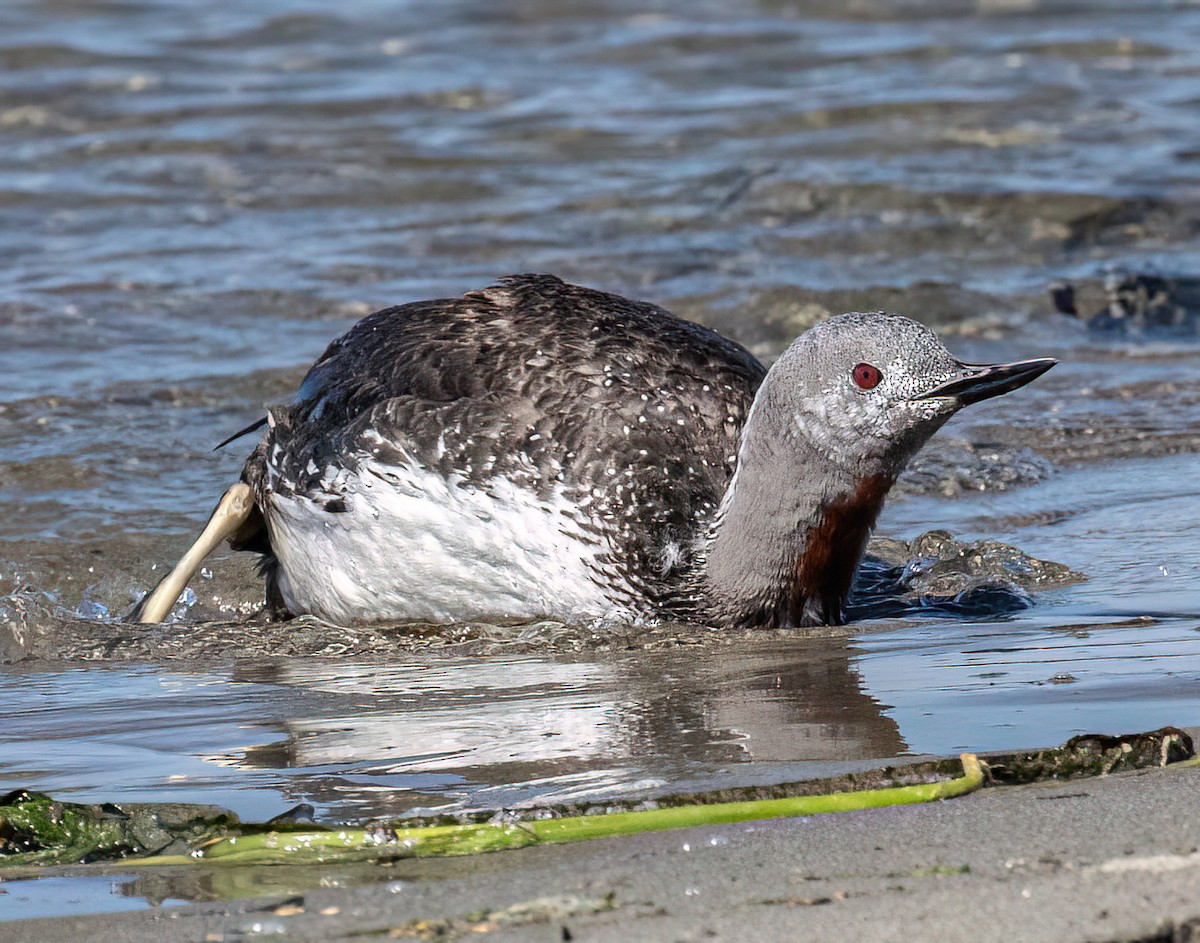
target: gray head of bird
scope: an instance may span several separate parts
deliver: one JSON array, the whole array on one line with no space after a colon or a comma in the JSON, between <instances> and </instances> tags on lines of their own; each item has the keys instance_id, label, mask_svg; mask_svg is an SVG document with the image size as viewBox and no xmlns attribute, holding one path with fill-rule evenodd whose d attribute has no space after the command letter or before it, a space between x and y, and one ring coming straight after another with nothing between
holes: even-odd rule
<instances>
[{"instance_id":1,"label":"gray head of bird","mask_svg":"<svg viewBox=\"0 0 1200 943\"><path fill-rule=\"evenodd\" d=\"M771 414L774 435L816 452L823 460L841 468L895 475L937 429L962 407L1015 390L1049 370L1057 361L1047 358L986 365L964 363L955 358L932 330L909 318L885 313L852 313L825 320L799 337L774 364L754 406L755 418Z\"/></svg>"}]
</instances>

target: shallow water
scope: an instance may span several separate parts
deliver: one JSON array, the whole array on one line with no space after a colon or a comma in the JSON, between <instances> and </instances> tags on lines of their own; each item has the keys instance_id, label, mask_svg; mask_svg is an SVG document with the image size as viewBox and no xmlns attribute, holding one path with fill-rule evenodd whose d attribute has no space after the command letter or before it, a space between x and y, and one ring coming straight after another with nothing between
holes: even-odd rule
<instances>
[{"instance_id":1,"label":"shallow water","mask_svg":"<svg viewBox=\"0 0 1200 943\"><path fill-rule=\"evenodd\" d=\"M30 0L0 11L0 485L0 650L12 663L0 668L0 788L33 787L72 799L207 801L262 819L307 801L324 817L392 816L415 808L488 806L818 773L899 754L1036 747L1079 733L1200 724L1200 554L1195 545L1200 347L1188 336L1098 336L1049 305L1050 282L1074 279L1086 314L1099 309L1108 267L1195 275L1200 214L1200 9L1131 3L1091 7L1052 3L699 3L343 4L332 14L280 0L232 11L178 3ZM185 546L245 454L240 444L214 454L209 447L286 396L323 346L364 312L390 303L459 292L532 269L643 297L726 331L769 358L821 311L885 307L923 318L971 360L1055 354L1065 362L1030 388L953 422L917 462L881 520L880 533L907 538L939 526L967 539L994 537L1088 574L1086 583L1033 594L1033 607L998 617L869 622L827 635L629 637L607 647L539 628L506 642L436 644L383 638L365 654L338 641L319 657L173 643L126 658L103 620L124 611ZM216 560L184 620L245 615L260 591L245 564ZM129 903L103 890L74 905L44 884L22 906L0 894L0 918ZM88 664L45 656L56 638L81 634L97 622ZM116 895L171 896L118 881Z\"/></svg>"}]
</instances>

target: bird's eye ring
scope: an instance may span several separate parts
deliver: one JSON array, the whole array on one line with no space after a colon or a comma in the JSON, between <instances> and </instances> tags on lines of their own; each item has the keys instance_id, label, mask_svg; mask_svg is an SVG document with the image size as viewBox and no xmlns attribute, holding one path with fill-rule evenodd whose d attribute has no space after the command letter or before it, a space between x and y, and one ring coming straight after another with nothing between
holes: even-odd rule
<instances>
[{"instance_id":1,"label":"bird's eye ring","mask_svg":"<svg viewBox=\"0 0 1200 943\"><path fill-rule=\"evenodd\" d=\"M882 379L882 373L876 366L866 363L859 363L852 369L852 378L856 386L864 390L870 390L876 387Z\"/></svg>"}]
</instances>

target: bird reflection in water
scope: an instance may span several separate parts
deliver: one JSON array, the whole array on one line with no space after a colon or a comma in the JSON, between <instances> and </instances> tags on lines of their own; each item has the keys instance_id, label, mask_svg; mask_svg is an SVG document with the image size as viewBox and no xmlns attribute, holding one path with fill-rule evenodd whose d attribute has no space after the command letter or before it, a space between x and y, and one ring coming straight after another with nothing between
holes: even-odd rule
<instances>
[{"instance_id":1,"label":"bird reflection in water","mask_svg":"<svg viewBox=\"0 0 1200 943\"><path fill-rule=\"evenodd\" d=\"M248 750L241 762L249 768L287 769L294 798L365 815L398 814L414 807L491 807L637 794L652 787L676 789L720 775L731 764L739 765L738 781L746 782L746 764L785 765L792 774L807 765L891 757L907 748L896 725L864 690L852 663L851 639L843 630L826 630L818 637L745 636L730 643L673 644L655 648L570 655L498 657L383 664L298 660L246 663L237 669L234 680L281 685L301 693L290 715L279 718L283 740ZM697 641L685 634L678 642Z\"/></svg>"}]
</instances>

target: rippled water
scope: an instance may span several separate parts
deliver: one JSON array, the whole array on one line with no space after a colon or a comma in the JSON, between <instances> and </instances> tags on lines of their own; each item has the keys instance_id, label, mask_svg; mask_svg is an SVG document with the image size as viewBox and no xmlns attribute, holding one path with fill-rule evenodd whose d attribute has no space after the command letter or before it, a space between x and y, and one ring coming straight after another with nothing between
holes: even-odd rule
<instances>
[{"instance_id":1,"label":"rippled water","mask_svg":"<svg viewBox=\"0 0 1200 943\"><path fill-rule=\"evenodd\" d=\"M1051 307L1049 284L1072 279L1085 315L1101 309L1109 270L1200 274L1200 9L1151 3L1092 5L1013 0L908 4L787 2L342 4L332 8L275 0L248 5L30 0L0 11L0 498L0 718L0 788L35 787L72 799L208 801L260 818L306 800L327 817L367 816L796 775L899 754L1045 745L1079 732L1200 723L1200 552L1195 548L1200 347L1187 335L1099 335ZM1064 364L1028 389L951 424L904 479L879 531L904 538L940 526L968 539L995 537L1088 574L1088 583L1034 594L1034 607L999 618L866 623L828 636L627 637L608 647L535 632L514 643L427 645L382 637L366 656L334 646L321 657L150 639L132 661L104 619L124 611L186 545L245 453L209 448L286 396L327 341L374 307L479 287L510 271L543 271L648 299L725 331L768 358L823 311L886 307L925 319L970 360L1055 354ZM234 617L253 610L260 589L246 563L216 560L185 620ZM57 638L96 635L87 664L51 656Z\"/></svg>"}]
</instances>

